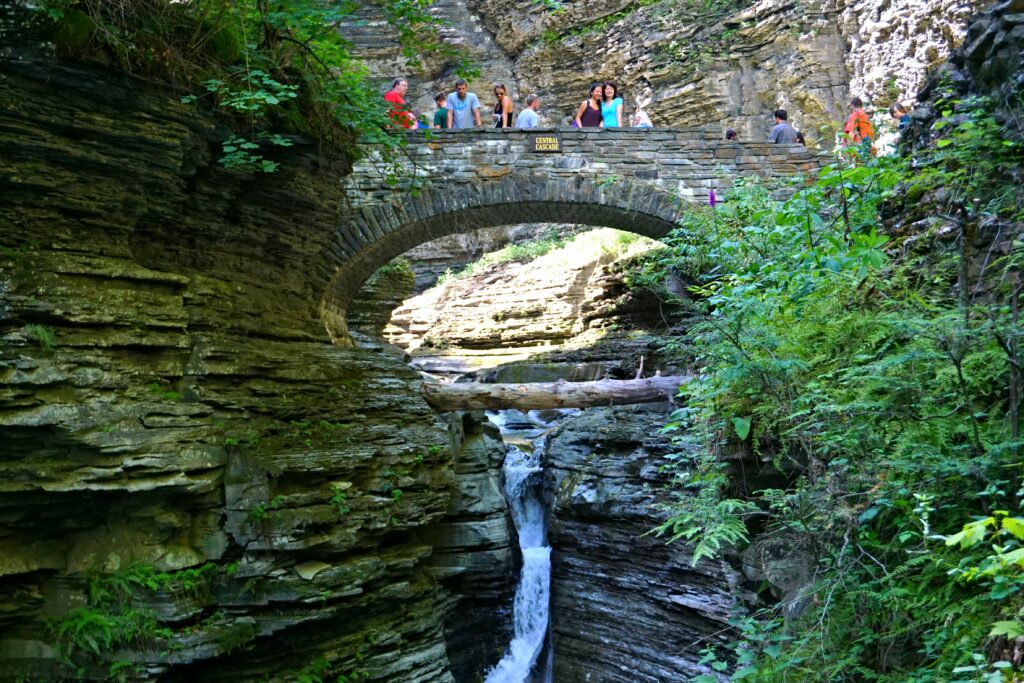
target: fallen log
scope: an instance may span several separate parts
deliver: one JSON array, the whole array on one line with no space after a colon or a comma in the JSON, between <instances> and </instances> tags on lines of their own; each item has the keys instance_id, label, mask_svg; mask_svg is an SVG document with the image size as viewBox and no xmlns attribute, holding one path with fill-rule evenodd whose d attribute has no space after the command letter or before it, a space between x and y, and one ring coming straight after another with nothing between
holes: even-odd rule
<instances>
[{"instance_id":1,"label":"fallen log","mask_svg":"<svg viewBox=\"0 0 1024 683\"><path fill-rule=\"evenodd\" d=\"M659 376L628 380L605 380L582 382L559 382L507 384L471 383L423 383L421 392L426 401L439 411L517 409L522 411L561 408L580 408L652 402L666 400L675 396L680 386L690 380L689 376Z\"/></svg>"}]
</instances>

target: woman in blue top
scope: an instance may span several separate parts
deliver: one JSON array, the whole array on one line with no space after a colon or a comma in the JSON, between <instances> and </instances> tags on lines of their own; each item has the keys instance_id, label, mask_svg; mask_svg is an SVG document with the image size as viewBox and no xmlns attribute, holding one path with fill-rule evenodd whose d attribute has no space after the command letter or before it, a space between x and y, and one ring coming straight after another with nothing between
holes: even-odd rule
<instances>
[{"instance_id":1,"label":"woman in blue top","mask_svg":"<svg viewBox=\"0 0 1024 683\"><path fill-rule=\"evenodd\" d=\"M612 82L608 81L603 84L603 100L601 104L601 110L603 121L604 128L622 127L622 119L623 99L617 96L617 86Z\"/></svg>"}]
</instances>

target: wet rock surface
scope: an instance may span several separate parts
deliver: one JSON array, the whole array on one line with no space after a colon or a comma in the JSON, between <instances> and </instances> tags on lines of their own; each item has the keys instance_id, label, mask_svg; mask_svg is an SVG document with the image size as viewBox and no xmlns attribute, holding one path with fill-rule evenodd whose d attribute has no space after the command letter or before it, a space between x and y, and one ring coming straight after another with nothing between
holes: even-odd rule
<instances>
[{"instance_id":1,"label":"wet rock surface","mask_svg":"<svg viewBox=\"0 0 1024 683\"><path fill-rule=\"evenodd\" d=\"M451 670L456 681L473 681L499 660L503 649L511 638L511 623L508 617L514 592L514 580L520 559L513 547L512 529L502 488L501 471L505 448L498 431L481 413L463 414L464 440L455 469L457 489L445 518L441 523L430 528L425 537L433 546L432 571L449 591L450 599L445 626L445 635Z\"/></svg>"},{"instance_id":2,"label":"wet rock surface","mask_svg":"<svg viewBox=\"0 0 1024 683\"><path fill-rule=\"evenodd\" d=\"M654 506L668 500L667 476L662 469L675 447L660 431L671 408L661 403L649 406L589 409L570 419L551 437L545 457L545 487L551 504L548 535L552 548L552 643L554 650L554 681L596 680L629 682L682 680L711 670L698 663L702 647L724 643L730 609L735 603L736 574L724 562L701 561L693 568L687 544L669 544L647 533L665 518Z\"/></svg>"}]
</instances>

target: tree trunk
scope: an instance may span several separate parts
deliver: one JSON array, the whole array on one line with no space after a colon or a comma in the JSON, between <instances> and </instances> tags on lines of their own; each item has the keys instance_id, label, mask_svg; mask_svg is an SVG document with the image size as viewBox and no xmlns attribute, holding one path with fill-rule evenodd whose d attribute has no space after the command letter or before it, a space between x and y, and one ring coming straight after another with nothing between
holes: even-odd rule
<instances>
[{"instance_id":1,"label":"tree trunk","mask_svg":"<svg viewBox=\"0 0 1024 683\"><path fill-rule=\"evenodd\" d=\"M666 400L675 396L680 386L690 380L690 376L656 376L651 378L627 380L604 380L584 382L564 382L507 384L463 383L447 384L423 383L421 392L426 401L440 411L517 409L522 411L559 408L578 408L652 402Z\"/></svg>"}]
</instances>

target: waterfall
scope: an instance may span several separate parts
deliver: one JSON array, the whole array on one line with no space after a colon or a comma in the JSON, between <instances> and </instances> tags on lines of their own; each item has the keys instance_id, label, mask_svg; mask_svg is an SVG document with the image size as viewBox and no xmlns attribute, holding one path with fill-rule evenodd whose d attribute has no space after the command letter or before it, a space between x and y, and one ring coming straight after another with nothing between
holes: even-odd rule
<instances>
[{"instance_id":1,"label":"waterfall","mask_svg":"<svg viewBox=\"0 0 1024 683\"><path fill-rule=\"evenodd\" d=\"M532 453L524 451L515 445L509 446L504 466L505 494L519 538L523 559L522 571L514 602L514 637L504 657L487 675L485 683L526 683L529 679L547 639L550 599L551 549L545 542L545 511L539 495L539 475L543 470L540 461L543 449L539 443ZM504 418L493 419L505 431ZM550 680L549 671L540 678L545 681Z\"/></svg>"}]
</instances>

